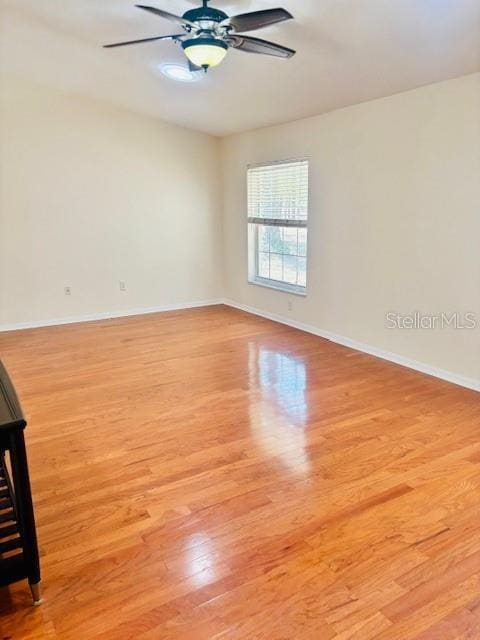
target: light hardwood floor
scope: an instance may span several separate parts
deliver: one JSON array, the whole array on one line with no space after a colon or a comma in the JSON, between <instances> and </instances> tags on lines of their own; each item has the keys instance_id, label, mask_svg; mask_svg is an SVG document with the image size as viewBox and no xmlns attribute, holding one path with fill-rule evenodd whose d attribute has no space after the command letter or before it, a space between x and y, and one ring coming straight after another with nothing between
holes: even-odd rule
<instances>
[{"instance_id":1,"label":"light hardwood floor","mask_svg":"<svg viewBox=\"0 0 480 640\"><path fill-rule=\"evenodd\" d=\"M0 592L0 638L44 640L480 640L480 395L289 328L223 306L203 309L0 334L0 353L16 383L29 421L26 433L38 525L45 603L33 609L26 583Z\"/></svg>"}]
</instances>

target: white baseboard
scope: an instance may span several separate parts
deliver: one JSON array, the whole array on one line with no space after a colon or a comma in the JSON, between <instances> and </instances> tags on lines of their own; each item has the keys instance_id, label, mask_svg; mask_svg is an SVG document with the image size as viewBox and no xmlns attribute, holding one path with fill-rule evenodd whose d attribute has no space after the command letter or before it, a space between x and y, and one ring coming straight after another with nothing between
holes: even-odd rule
<instances>
[{"instance_id":1,"label":"white baseboard","mask_svg":"<svg viewBox=\"0 0 480 640\"><path fill-rule=\"evenodd\" d=\"M475 391L480 392L480 380L466 377L441 369L436 368L424 363L410 359L395 353L388 352L383 350L331 332L278 315L262 311L256 308L241 304L229 299L224 299L224 304L231 307L266 318L273 321L313 334L339 344L380 358L406 367L467 388Z\"/></svg>"},{"instance_id":2,"label":"white baseboard","mask_svg":"<svg viewBox=\"0 0 480 640\"><path fill-rule=\"evenodd\" d=\"M172 311L223 304L223 299L209 300L190 302L144 308L139 308L127 310L121 310L60 318L52 319L0 325L0 332L13 331L19 330L77 323L141 315L168 311Z\"/></svg>"}]
</instances>

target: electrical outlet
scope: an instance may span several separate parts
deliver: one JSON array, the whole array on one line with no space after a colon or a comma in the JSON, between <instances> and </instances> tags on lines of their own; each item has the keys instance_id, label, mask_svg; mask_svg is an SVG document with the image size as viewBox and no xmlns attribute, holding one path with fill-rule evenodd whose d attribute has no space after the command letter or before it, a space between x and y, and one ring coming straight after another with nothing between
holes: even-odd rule
<instances>
[{"instance_id":1,"label":"electrical outlet","mask_svg":"<svg viewBox=\"0 0 480 640\"><path fill-rule=\"evenodd\" d=\"M70 286L66 286L64 289L64 291L65 295L70 296L71 294L71 288Z\"/></svg>"},{"instance_id":2,"label":"electrical outlet","mask_svg":"<svg viewBox=\"0 0 480 640\"><path fill-rule=\"evenodd\" d=\"M119 287L120 291L125 292L126 290L126 285L125 281L119 281Z\"/></svg>"},{"instance_id":3,"label":"electrical outlet","mask_svg":"<svg viewBox=\"0 0 480 640\"><path fill-rule=\"evenodd\" d=\"M292 312L291 311L293 310L293 303L292 301L288 301L288 311Z\"/></svg>"}]
</instances>

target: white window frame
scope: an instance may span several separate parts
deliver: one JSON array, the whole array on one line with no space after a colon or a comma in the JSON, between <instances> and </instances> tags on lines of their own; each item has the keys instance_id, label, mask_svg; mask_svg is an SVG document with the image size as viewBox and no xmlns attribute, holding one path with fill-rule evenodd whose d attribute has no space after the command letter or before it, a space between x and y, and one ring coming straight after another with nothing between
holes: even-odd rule
<instances>
[{"instance_id":1,"label":"white window frame","mask_svg":"<svg viewBox=\"0 0 480 640\"><path fill-rule=\"evenodd\" d=\"M248 231L248 280L249 284L265 287L279 291L302 296L307 296L308 272L308 258L309 252L308 229L309 205L307 209L307 220L297 220L273 218L265 218L247 217ZM259 256L258 237L258 230L260 225L267 226L271 226L303 228L307 229L306 270L306 286L293 284L260 276L258 261ZM248 199L248 171L255 168L264 167L301 162L307 162L308 190L309 188L309 158L293 158L289 159L247 165L247 201Z\"/></svg>"}]
</instances>

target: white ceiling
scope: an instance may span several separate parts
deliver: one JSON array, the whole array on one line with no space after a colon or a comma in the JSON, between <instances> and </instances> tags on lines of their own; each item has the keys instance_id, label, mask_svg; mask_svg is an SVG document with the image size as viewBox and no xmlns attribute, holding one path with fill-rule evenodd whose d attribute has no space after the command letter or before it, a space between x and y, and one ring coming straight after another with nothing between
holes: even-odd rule
<instances>
[{"instance_id":1,"label":"white ceiling","mask_svg":"<svg viewBox=\"0 0 480 640\"><path fill-rule=\"evenodd\" d=\"M158 73L158 64L184 60L181 48L170 42L153 43L111 50L102 49L101 44L176 32L176 26L134 7L135 0L0 0L3 27L1 70L34 75L38 81L99 98L188 127L221 136L235 132L293 120L480 70L480 0L213 0L212 5L232 14L281 5L295 15L294 20L250 34L296 48L298 53L291 61L231 51L221 66L211 70L201 82L188 84L172 81ZM154 0L146 3L179 14L201 3L193 0Z\"/></svg>"}]
</instances>

